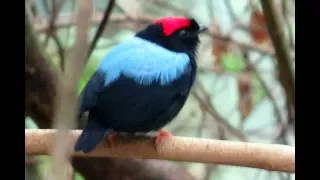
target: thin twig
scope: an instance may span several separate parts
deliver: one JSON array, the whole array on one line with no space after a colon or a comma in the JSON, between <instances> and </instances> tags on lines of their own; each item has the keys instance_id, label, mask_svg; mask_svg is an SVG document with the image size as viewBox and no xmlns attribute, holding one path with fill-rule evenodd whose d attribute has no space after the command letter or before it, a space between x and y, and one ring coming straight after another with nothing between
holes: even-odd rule
<instances>
[{"instance_id":1,"label":"thin twig","mask_svg":"<svg viewBox=\"0 0 320 180\"><path fill-rule=\"evenodd\" d=\"M52 35L55 34L55 20L56 20L62 6L65 1L64 0L60 0L57 4L56 0L52 0L52 8L51 12L49 6L48 1L44 1L44 7L48 14L50 13L51 15L49 23L49 29L48 27L46 37L44 41L44 45L47 46L50 36L54 36Z\"/></svg>"},{"instance_id":2,"label":"thin twig","mask_svg":"<svg viewBox=\"0 0 320 180\"><path fill-rule=\"evenodd\" d=\"M276 100L273 95L271 90L268 86L264 79L263 79L261 75L254 64L249 61L248 57L244 57L243 60L246 64L248 66L249 66L252 72L255 73L258 80L266 94L266 95L270 100L272 104L274 107L276 117L279 122L283 122L284 121L281 115L281 111L279 106L277 104ZM260 56L256 61L260 61L260 59L264 58L264 56Z\"/></svg>"},{"instance_id":3,"label":"thin twig","mask_svg":"<svg viewBox=\"0 0 320 180\"><path fill-rule=\"evenodd\" d=\"M296 8L294 7L290 7L290 3L292 2L286 1L282 1L282 5L284 20L286 22L288 31L289 39L289 41L290 47L294 49L295 47L294 37L293 30L291 24L291 20L290 15L292 15L291 10L292 9Z\"/></svg>"},{"instance_id":4,"label":"thin twig","mask_svg":"<svg viewBox=\"0 0 320 180\"><path fill-rule=\"evenodd\" d=\"M235 11L233 9L232 5L231 0L226 0L225 3L226 8L230 17L232 21L237 21L237 17Z\"/></svg>"},{"instance_id":5,"label":"thin twig","mask_svg":"<svg viewBox=\"0 0 320 180\"><path fill-rule=\"evenodd\" d=\"M274 51L272 48L268 47L268 48L248 43L240 42L234 39L229 36L222 36L221 34L213 32L208 32L205 34L208 34L214 38L215 39L219 40L236 45L237 46L242 50L246 50L247 51L249 50L258 52L262 54L267 55L273 56L274 55ZM114 23L125 23L132 22L144 24L148 24L154 21L158 17L148 16L138 16L134 18L137 18L133 21L132 19L125 15L121 14L112 14L109 19L111 21ZM64 13L58 17L56 22L56 26L60 28L67 27L71 27L69 26L73 25L76 20L76 18L74 18L70 23L69 19L72 14L68 13ZM94 24L98 24L102 21L103 17L103 13L96 13L92 18L91 23ZM41 32L45 31L48 27L48 24L42 23L41 24L37 23L35 24L34 25L35 29L37 32ZM294 56L294 53L291 55Z\"/></svg>"},{"instance_id":6,"label":"thin twig","mask_svg":"<svg viewBox=\"0 0 320 180\"><path fill-rule=\"evenodd\" d=\"M171 3L169 2L171 1L157 0L140 0L140 1L142 4L145 3L151 4L157 6L161 9L168 11L175 12L173 13L178 14L186 16L190 16L190 14L188 10L184 8L177 6Z\"/></svg>"},{"instance_id":7,"label":"thin twig","mask_svg":"<svg viewBox=\"0 0 320 180\"><path fill-rule=\"evenodd\" d=\"M71 28L73 26L69 26L68 30L67 31L66 38L67 36L67 43L66 41L67 46L69 45L71 37L71 31L72 33ZM73 15L76 10L75 5L76 7L76 2L74 1L72 1L71 4L72 13ZM67 18L69 22L72 22L73 18L73 16L69 16L71 17Z\"/></svg>"},{"instance_id":8,"label":"thin twig","mask_svg":"<svg viewBox=\"0 0 320 180\"><path fill-rule=\"evenodd\" d=\"M214 13L215 8L213 2L214 1L208 0L206 2L208 9L208 14L210 19L212 19L213 18L215 14Z\"/></svg>"},{"instance_id":9,"label":"thin twig","mask_svg":"<svg viewBox=\"0 0 320 180\"><path fill-rule=\"evenodd\" d=\"M115 0L109 0L109 2L103 16L101 23L99 25L98 29L90 46L88 51L87 58L89 59L93 50L95 47L100 37L105 29L105 28L107 24L112 10L115 4Z\"/></svg>"},{"instance_id":10,"label":"thin twig","mask_svg":"<svg viewBox=\"0 0 320 180\"><path fill-rule=\"evenodd\" d=\"M233 135L242 141L247 141L247 139L243 133L239 130L231 126L228 121L221 116L218 112L211 104L210 99L204 89L201 83L198 82L197 85L198 88L205 97L203 98L201 98L199 94L195 92L192 93L193 95L198 101L205 111L217 121L221 125L225 128Z\"/></svg>"},{"instance_id":11,"label":"thin twig","mask_svg":"<svg viewBox=\"0 0 320 180\"><path fill-rule=\"evenodd\" d=\"M44 46L47 47L50 37L52 37L57 47L59 58L60 56L60 62L61 70L64 71L64 60L65 62L64 55L64 49L60 41L58 35L57 37L56 31L55 22L59 13L61 8L65 1L63 0L56 2L56 0L52 0L52 5L51 16L49 22L49 26L47 30L46 36L44 42ZM49 15L50 11L48 1L43 1L45 9Z\"/></svg>"}]
</instances>

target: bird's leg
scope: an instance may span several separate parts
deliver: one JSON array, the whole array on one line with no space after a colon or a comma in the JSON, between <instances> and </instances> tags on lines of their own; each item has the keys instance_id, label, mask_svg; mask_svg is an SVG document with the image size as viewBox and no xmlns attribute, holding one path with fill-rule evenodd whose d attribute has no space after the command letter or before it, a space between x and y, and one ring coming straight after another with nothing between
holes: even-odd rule
<instances>
[{"instance_id":1,"label":"bird's leg","mask_svg":"<svg viewBox=\"0 0 320 180\"><path fill-rule=\"evenodd\" d=\"M119 133L114 131L115 132L110 133L107 137L108 141L112 142L116 137L118 134L119 136Z\"/></svg>"},{"instance_id":2,"label":"bird's leg","mask_svg":"<svg viewBox=\"0 0 320 180\"><path fill-rule=\"evenodd\" d=\"M161 130L158 130L157 135L155 139L155 142L156 148L158 144L165 139L166 139L172 136L173 135L169 132L164 130L159 129Z\"/></svg>"},{"instance_id":3,"label":"bird's leg","mask_svg":"<svg viewBox=\"0 0 320 180\"><path fill-rule=\"evenodd\" d=\"M134 136L135 133L122 132L118 132L114 131L108 135L108 139L110 142L114 140L116 137L117 136L131 136L129 135Z\"/></svg>"},{"instance_id":4,"label":"bird's leg","mask_svg":"<svg viewBox=\"0 0 320 180\"><path fill-rule=\"evenodd\" d=\"M134 136L135 133L131 132L121 132L120 134L124 136Z\"/></svg>"}]
</instances>

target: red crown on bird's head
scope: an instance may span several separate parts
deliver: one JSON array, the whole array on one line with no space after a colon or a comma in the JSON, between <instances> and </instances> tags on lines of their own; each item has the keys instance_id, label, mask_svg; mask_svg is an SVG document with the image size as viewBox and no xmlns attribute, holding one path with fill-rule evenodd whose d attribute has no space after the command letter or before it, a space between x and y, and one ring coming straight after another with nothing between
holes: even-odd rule
<instances>
[{"instance_id":1,"label":"red crown on bird's head","mask_svg":"<svg viewBox=\"0 0 320 180\"><path fill-rule=\"evenodd\" d=\"M153 24L161 24L164 32L165 36L169 36L170 35L174 32L180 29L189 27L191 24L190 19L189 19L185 17L164 17L166 18L161 18L154 21Z\"/></svg>"}]
</instances>

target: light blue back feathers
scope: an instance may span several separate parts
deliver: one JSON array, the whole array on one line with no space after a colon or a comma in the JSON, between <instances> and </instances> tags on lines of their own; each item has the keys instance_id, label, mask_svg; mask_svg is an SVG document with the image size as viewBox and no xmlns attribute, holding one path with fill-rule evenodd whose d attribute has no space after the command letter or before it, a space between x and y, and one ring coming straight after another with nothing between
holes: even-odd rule
<instances>
[{"instance_id":1,"label":"light blue back feathers","mask_svg":"<svg viewBox=\"0 0 320 180\"><path fill-rule=\"evenodd\" d=\"M103 59L100 65L99 64L98 70L106 72L105 86L116 80L122 74L126 75L127 77L132 78L138 83L142 85L148 85L155 81L159 82L161 85L165 85L171 82L180 77L188 66L190 62L189 56L187 54L174 52L166 49L153 43L138 37L135 37L118 45L111 49L111 50Z\"/></svg>"}]
</instances>

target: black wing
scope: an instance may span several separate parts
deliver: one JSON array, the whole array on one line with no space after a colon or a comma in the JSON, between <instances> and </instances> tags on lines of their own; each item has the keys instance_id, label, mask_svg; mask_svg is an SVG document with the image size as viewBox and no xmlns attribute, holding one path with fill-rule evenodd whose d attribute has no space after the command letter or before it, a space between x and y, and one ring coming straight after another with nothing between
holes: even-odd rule
<instances>
[{"instance_id":1,"label":"black wing","mask_svg":"<svg viewBox=\"0 0 320 180\"><path fill-rule=\"evenodd\" d=\"M96 105L98 97L100 93L104 88L105 78L106 77L105 73L100 71L96 71L92 76L82 91L79 97L79 106L80 104L79 113L79 117L77 118L80 118L84 112L88 111L94 107Z\"/></svg>"},{"instance_id":2,"label":"black wing","mask_svg":"<svg viewBox=\"0 0 320 180\"><path fill-rule=\"evenodd\" d=\"M179 78L171 83L170 85L162 86L156 83L148 86L143 86L138 84L133 80L122 75L119 79L105 88L99 97L95 111L99 114L101 120L103 120L102 124L117 131L130 132L146 132L159 129L170 121L175 117L182 107L189 93L193 79L193 74L191 70L188 70Z\"/></svg>"}]
</instances>

